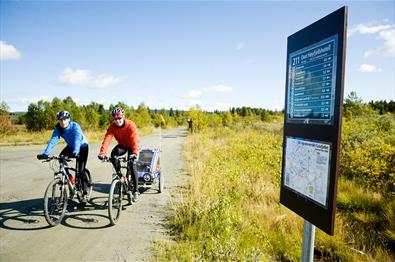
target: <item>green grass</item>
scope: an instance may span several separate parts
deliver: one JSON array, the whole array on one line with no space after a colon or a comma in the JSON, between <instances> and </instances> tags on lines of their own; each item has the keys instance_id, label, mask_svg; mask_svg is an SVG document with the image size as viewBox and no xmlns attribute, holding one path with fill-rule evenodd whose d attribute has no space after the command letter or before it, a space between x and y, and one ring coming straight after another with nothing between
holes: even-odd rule
<instances>
[{"instance_id":1,"label":"green grass","mask_svg":"<svg viewBox=\"0 0 395 262\"><path fill-rule=\"evenodd\" d=\"M170 221L177 244L171 246L163 257L163 253L166 247L162 247L158 253L158 260L164 257L168 259L191 260L224 260L229 261L248 260L267 261L298 258L300 253L301 239L297 237L300 233L302 220L293 213L278 204L279 200L278 187L278 175L281 171L281 145L282 137L278 130L245 130L239 133L229 129L216 129L204 134L196 134L189 137L186 146L186 156L189 166L191 178L189 190L184 193L186 201L174 207L174 213Z\"/></svg>"},{"instance_id":2,"label":"green grass","mask_svg":"<svg viewBox=\"0 0 395 262\"><path fill-rule=\"evenodd\" d=\"M303 219L291 211L279 204L281 167L282 132L280 125L274 123L252 128L226 129L212 129L189 136L185 145L185 156L190 176L188 189L180 193L185 201L171 206L172 211L169 220L169 226L172 231L174 242L157 242L155 246L155 261L198 261L300 261ZM335 235L330 237L317 228L315 246L316 252L325 260L356 261L393 261L395 257L386 248L384 244L393 236L394 212L393 201L385 198L378 192L368 191L352 181L341 177L339 181L338 208L335 226Z\"/></svg>"}]
</instances>

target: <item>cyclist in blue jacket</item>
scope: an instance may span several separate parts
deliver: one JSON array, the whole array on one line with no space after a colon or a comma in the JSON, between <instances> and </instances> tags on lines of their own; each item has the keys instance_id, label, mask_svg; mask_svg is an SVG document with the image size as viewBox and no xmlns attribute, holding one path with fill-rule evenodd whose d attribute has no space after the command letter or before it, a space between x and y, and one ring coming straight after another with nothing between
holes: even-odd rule
<instances>
[{"instance_id":1,"label":"cyclist in blue jacket","mask_svg":"<svg viewBox=\"0 0 395 262\"><path fill-rule=\"evenodd\" d=\"M39 160L43 159L47 159L55 147L61 136L66 142L67 146L61 151L60 155L67 156L71 158L76 158L78 171L83 181L82 186L84 194L83 195L82 203L86 205L87 199L87 195L88 179L85 173L85 168L87 161L89 148L88 143L78 123L69 121L71 116L68 111L62 110L57 113L57 117L58 123L55 127L53 131L52 136L43 154L36 155Z\"/></svg>"}]
</instances>

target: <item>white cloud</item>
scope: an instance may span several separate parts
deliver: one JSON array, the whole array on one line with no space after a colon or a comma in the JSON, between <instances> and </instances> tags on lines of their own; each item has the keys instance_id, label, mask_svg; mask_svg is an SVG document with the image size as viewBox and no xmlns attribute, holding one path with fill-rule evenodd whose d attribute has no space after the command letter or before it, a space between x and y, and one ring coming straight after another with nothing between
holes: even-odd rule
<instances>
[{"instance_id":1,"label":"white cloud","mask_svg":"<svg viewBox=\"0 0 395 262\"><path fill-rule=\"evenodd\" d=\"M383 41L382 46L365 52L364 55L365 58L376 57L380 56L389 57L395 57L395 24L379 24L376 22L369 22L371 23L361 24L356 25L350 28L348 32L348 38L356 34L366 35L369 34L377 35L378 39Z\"/></svg>"},{"instance_id":2,"label":"white cloud","mask_svg":"<svg viewBox=\"0 0 395 262\"><path fill-rule=\"evenodd\" d=\"M196 90L192 90L184 97L189 98L196 98L201 96L202 95L202 91Z\"/></svg>"},{"instance_id":3,"label":"white cloud","mask_svg":"<svg viewBox=\"0 0 395 262\"><path fill-rule=\"evenodd\" d=\"M376 66L367 64L363 64L359 67L358 71L365 73L381 72L381 69L380 68L376 68Z\"/></svg>"},{"instance_id":4,"label":"white cloud","mask_svg":"<svg viewBox=\"0 0 395 262\"><path fill-rule=\"evenodd\" d=\"M241 42L237 44L236 49L238 51L244 48L244 44L245 43Z\"/></svg>"},{"instance_id":5,"label":"white cloud","mask_svg":"<svg viewBox=\"0 0 395 262\"><path fill-rule=\"evenodd\" d=\"M72 85L77 85L86 87L97 88L102 88L116 85L124 81L127 77L115 77L111 75L103 74L98 75L94 77L89 70L79 69L65 68L59 77L59 82L63 84Z\"/></svg>"},{"instance_id":6,"label":"white cloud","mask_svg":"<svg viewBox=\"0 0 395 262\"><path fill-rule=\"evenodd\" d=\"M230 86L228 86L221 84L213 86L203 88L204 91L207 92L230 92L232 91L232 87Z\"/></svg>"},{"instance_id":7,"label":"white cloud","mask_svg":"<svg viewBox=\"0 0 395 262\"><path fill-rule=\"evenodd\" d=\"M348 37L350 37L357 33L362 34L374 34L379 32L385 30L389 29L393 27L393 25L375 25L374 21L370 23L364 24L358 24L352 27L348 30Z\"/></svg>"},{"instance_id":8,"label":"white cloud","mask_svg":"<svg viewBox=\"0 0 395 262\"><path fill-rule=\"evenodd\" d=\"M382 56L391 57L395 57L395 28L392 28L388 30L384 30L380 32L379 33L379 39L383 40L384 42L383 46L373 50L366 51L364 55L366 58L373 57Z\"/></svg>"},{"instance_id":9,"label":"white cloud","mask_svg":"<svg viewBox=\"0 0 395 262\"><path fill-rule=\"evenodd\" d=\"M18 60L21 58L21 54L14 46L3 41L0 41L0 60Z\"/></svg>"}]
</instances>

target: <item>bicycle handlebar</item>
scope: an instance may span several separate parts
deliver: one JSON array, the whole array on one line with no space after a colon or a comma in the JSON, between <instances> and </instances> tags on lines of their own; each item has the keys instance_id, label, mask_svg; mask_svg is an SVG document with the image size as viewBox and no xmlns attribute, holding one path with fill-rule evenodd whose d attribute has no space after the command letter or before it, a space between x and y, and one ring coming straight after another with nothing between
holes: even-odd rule
<instances>
[{"instance_id":1,"label":"bicycle handlebar","mask_svg":"<svg viewBox=\"0 0 395 262\"><path fill-rule=\"evenodd\" d=\"M103 162L111 162L117 158L111 157L109 157L105 156L104 159L100 160ZM132 159L128 159L128 157L120 157L116 159L120 160L122 162L127 162L131 160Z\"/></svg>"},{"instance_id":2,"label":"bicycle handlebar","mask_svg":"<svg viewBox=\"0 0 395 262\"><path fill-rule=\"evenodd\" d=\"M57 157L59 156L52 156L42 160L43 163L52 161L53 160L62 160L68 162L72 161L68 156L62 155L61 156Z\"/></svg>"}]
</instances>

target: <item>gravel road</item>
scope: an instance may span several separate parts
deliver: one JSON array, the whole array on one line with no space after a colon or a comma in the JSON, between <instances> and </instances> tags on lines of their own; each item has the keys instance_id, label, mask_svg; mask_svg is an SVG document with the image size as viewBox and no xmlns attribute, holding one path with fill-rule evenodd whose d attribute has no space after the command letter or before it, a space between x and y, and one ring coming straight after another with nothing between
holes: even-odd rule
<instances>
[{"instance_id":1,"label":"gravel road","mask_svg":"<svg viewBox=\"0 0 395 262\"><path fill-rule=\"evenodd\" d=\"M187 177L183 171L183 163L181 154L182 146L187 135L187 130L179 128L165 131L141 138L140 143L142 147L161 147L161 166L165 179L165 188L163 193L159 194L156 186L142 193L138 202L126 207L117 225L110 227L107 210L107 200L112 171L111 163L102 163L96 158L100 146L96 144L90 145L87 167L91 172L94 181L93 190L90 203L83 209L76 203L70 203L63 223L55 227L49 227L45 220L42 209L42 200L46 187L53 177L52 172L47 163L42 163L36 159L36 155L42 152L45 146L0 147L0 261L148 261L152 255L151 249L153 240L169 239L164 226L167 205L173 201L177 201L176 193L179 187L187 182ZM65 144L59 144L53 154L58 154ZM109 148L110 152L115 143Z\"/></svg>"}]
</instances>

